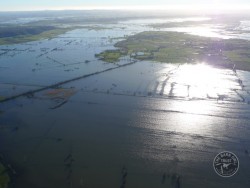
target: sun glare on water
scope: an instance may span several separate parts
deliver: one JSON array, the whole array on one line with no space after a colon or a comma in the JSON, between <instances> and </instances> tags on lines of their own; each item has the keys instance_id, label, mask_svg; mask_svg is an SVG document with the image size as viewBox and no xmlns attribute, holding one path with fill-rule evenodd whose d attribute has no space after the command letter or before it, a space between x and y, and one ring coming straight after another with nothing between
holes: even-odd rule
<instances>
[{"instance_id":1,"label":"sun glare on water","mask_svg":"<svg viewBox=\"0 0 250 188\"><path fill-rule=\"evenodd\" d=\"M215 97L220 93L226 93L227 91L230 87L231 82L227 81L229 80L224 78L228 75L226 75L222 74L220 69L217 69L205 64L199 64L195 65L190 65L182 66L178 72L175 76L173 81L179 84L182 84L188 87L190 87L189 90L189 98L202 98L207 97L208 94L211 97Z\"/></svg>"},{"instance_id":2,"label":"sun glare on water","mask_svg":"<svg viewBox=\"0 0 250 188\"><path fill-rule=\"evenodd\" d=\"M175 111L186 112L185 116L181 113L174 116L176 124L174 125L176 129L181 130L184 132L200 132L204 131L204 127L200 125L211 124L213 123L208 121L211 119L206 119L201 115L208 114L214 114L216 111L216 105L207 105L207 100L201 100L208 97L208 96L212 97L217 98L219 94L224 94L230 92L231 88L238 86L233 85L234 81L232 80L233 74L231 70L227 69L221 69L213 67L204 63L198 64L189 64L181 65L176 73L175 72L169 82L175 84L174 88L179 91L174 93L175 95L184 96L188 93L187 99L192 99L189 100L167 104L167 106L162 107L167 109L170 108ZM195 116L195 114L199 114L202 116ZM200 100L191 100L193 99L202 99ZM182 118L175 118L179 116ZM176 89L181 87L182 89Z\"/></svg>"}]
</instances>

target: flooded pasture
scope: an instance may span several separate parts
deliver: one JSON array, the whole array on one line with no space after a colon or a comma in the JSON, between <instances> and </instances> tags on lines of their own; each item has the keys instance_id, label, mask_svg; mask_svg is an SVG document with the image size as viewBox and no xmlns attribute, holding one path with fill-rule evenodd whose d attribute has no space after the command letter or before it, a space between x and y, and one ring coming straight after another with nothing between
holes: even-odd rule
<instances>
[{"instance_id":1,"label":"flooded pasture","mask_svg":"<svg viewBox=\"0 0 250 188\"><path fill-rule=\"evenodd\" d=\"M173 64L134 60L130 57L122 57L118 63L107 63L97 59L94 55L108 49L115 49L114 44L118 41L123 40L124 36L155 29L147 25L155 20L143 21L122 22L108 25L111 29L107 28L98 30L84 29L77 29L52 39L13 45L0 45L0 148L1 158L14 168L16 172L11 176L14 188L23 188L58 187L62 188L85 187L93 188L106 187L132 188L137 187L150 188L154 187L197 188L226 187L231 188L240 187L244 188L249 186L250 144L250 119L249 115L250 111L250 76L249 72L226 67L211 66L208 61L194 64L177 63ZM212 165L214 157L223 150L231 151L237 155L240 161L240 168L238 173L230 178L221 178L215 173ZM191 18L186 21L202 21L208 18ZM176 19L176 23L183 20Z\"/></svg>"}]
</instances>

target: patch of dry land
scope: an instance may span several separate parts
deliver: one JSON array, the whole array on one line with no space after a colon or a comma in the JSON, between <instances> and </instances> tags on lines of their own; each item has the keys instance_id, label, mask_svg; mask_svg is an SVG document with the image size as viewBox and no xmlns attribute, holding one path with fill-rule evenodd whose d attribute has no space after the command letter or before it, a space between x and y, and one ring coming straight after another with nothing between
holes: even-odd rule
<instances>
[{"instance_id":1,"label":"patch of dry land","mask_svg":"<svg viewBox=\"0 0 250 188\"><path fill-rule=\"evenodd\" d=\"M113 63L118 62L121 57L126 56L139 60L148 60L167 63L189 63L204 62L216 65L227 65L231 67L235 65L237 69L250 70L250 41L237 39L225 39L202 37L176 32L154 31L147 31L126 38L126 39L115 44L116 50L108 50L95 55L104 61Z\"/></svg>"}]
</instances>

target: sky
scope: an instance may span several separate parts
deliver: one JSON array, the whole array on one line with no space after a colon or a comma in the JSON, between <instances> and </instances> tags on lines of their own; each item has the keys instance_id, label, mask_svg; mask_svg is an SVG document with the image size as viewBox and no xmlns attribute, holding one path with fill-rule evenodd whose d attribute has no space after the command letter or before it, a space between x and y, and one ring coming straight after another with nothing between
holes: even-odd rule
<instances>
[{"instance_id":1,"label":"sky","mask_svg":"<svg viewBox=\"0 0 250 188\"><path fill-rule=\"evenodd\" d=\"M124 8L127 9L132 8L137 9L148 9L155 8L153 9L176 8L185 8L189 7L191 9L215 9L213 8L222 9L250 9L250 0L209 0L211 1L205 0L118 0L58 0L2 0L0 8L0 11L32 10L52 10L75 9L120 9Z\"/></svg>"}]
</instances>

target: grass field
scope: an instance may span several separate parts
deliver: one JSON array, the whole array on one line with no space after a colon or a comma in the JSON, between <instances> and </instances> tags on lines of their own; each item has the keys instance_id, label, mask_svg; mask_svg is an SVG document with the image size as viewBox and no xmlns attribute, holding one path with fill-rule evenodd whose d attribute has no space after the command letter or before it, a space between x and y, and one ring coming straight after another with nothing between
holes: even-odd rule
<instances>
[{"instance_id":1,"label":"grass field","mask_svg":"<svg viewBox=\"0 0 250 188\"><path fill-rule=\"evenodd\" d=\"M119 58L125 55L128 55L138 60L150 60L159 62L172 63L187 63L206 62L216 64L226 63L235 64L241 66L246 66L250 67L250 42L245 40L231 39L224 40L224 39L202 37L190 35L188 34L175 32L154 31L150 32L144 32L128 37L124 40L117 43L114 45L119 49L115 51L109 50L96 55L97 57L101 57L101 59L107 62L114 62L119 61Z\"/></svg>"},{"instance_id":2,"label":"grass field","mask_svg":"<svg viewBox=\"0 0 250 188\"><path fill-rule=\"evenodd\" d=\"M96 57L106 62L113 63L118 62L120 57L123 57L121 56L126 55L120 51L122 50L108 50L106 51L105 51L99 54L96 54Z\"/></svg>"}]
</instances>

